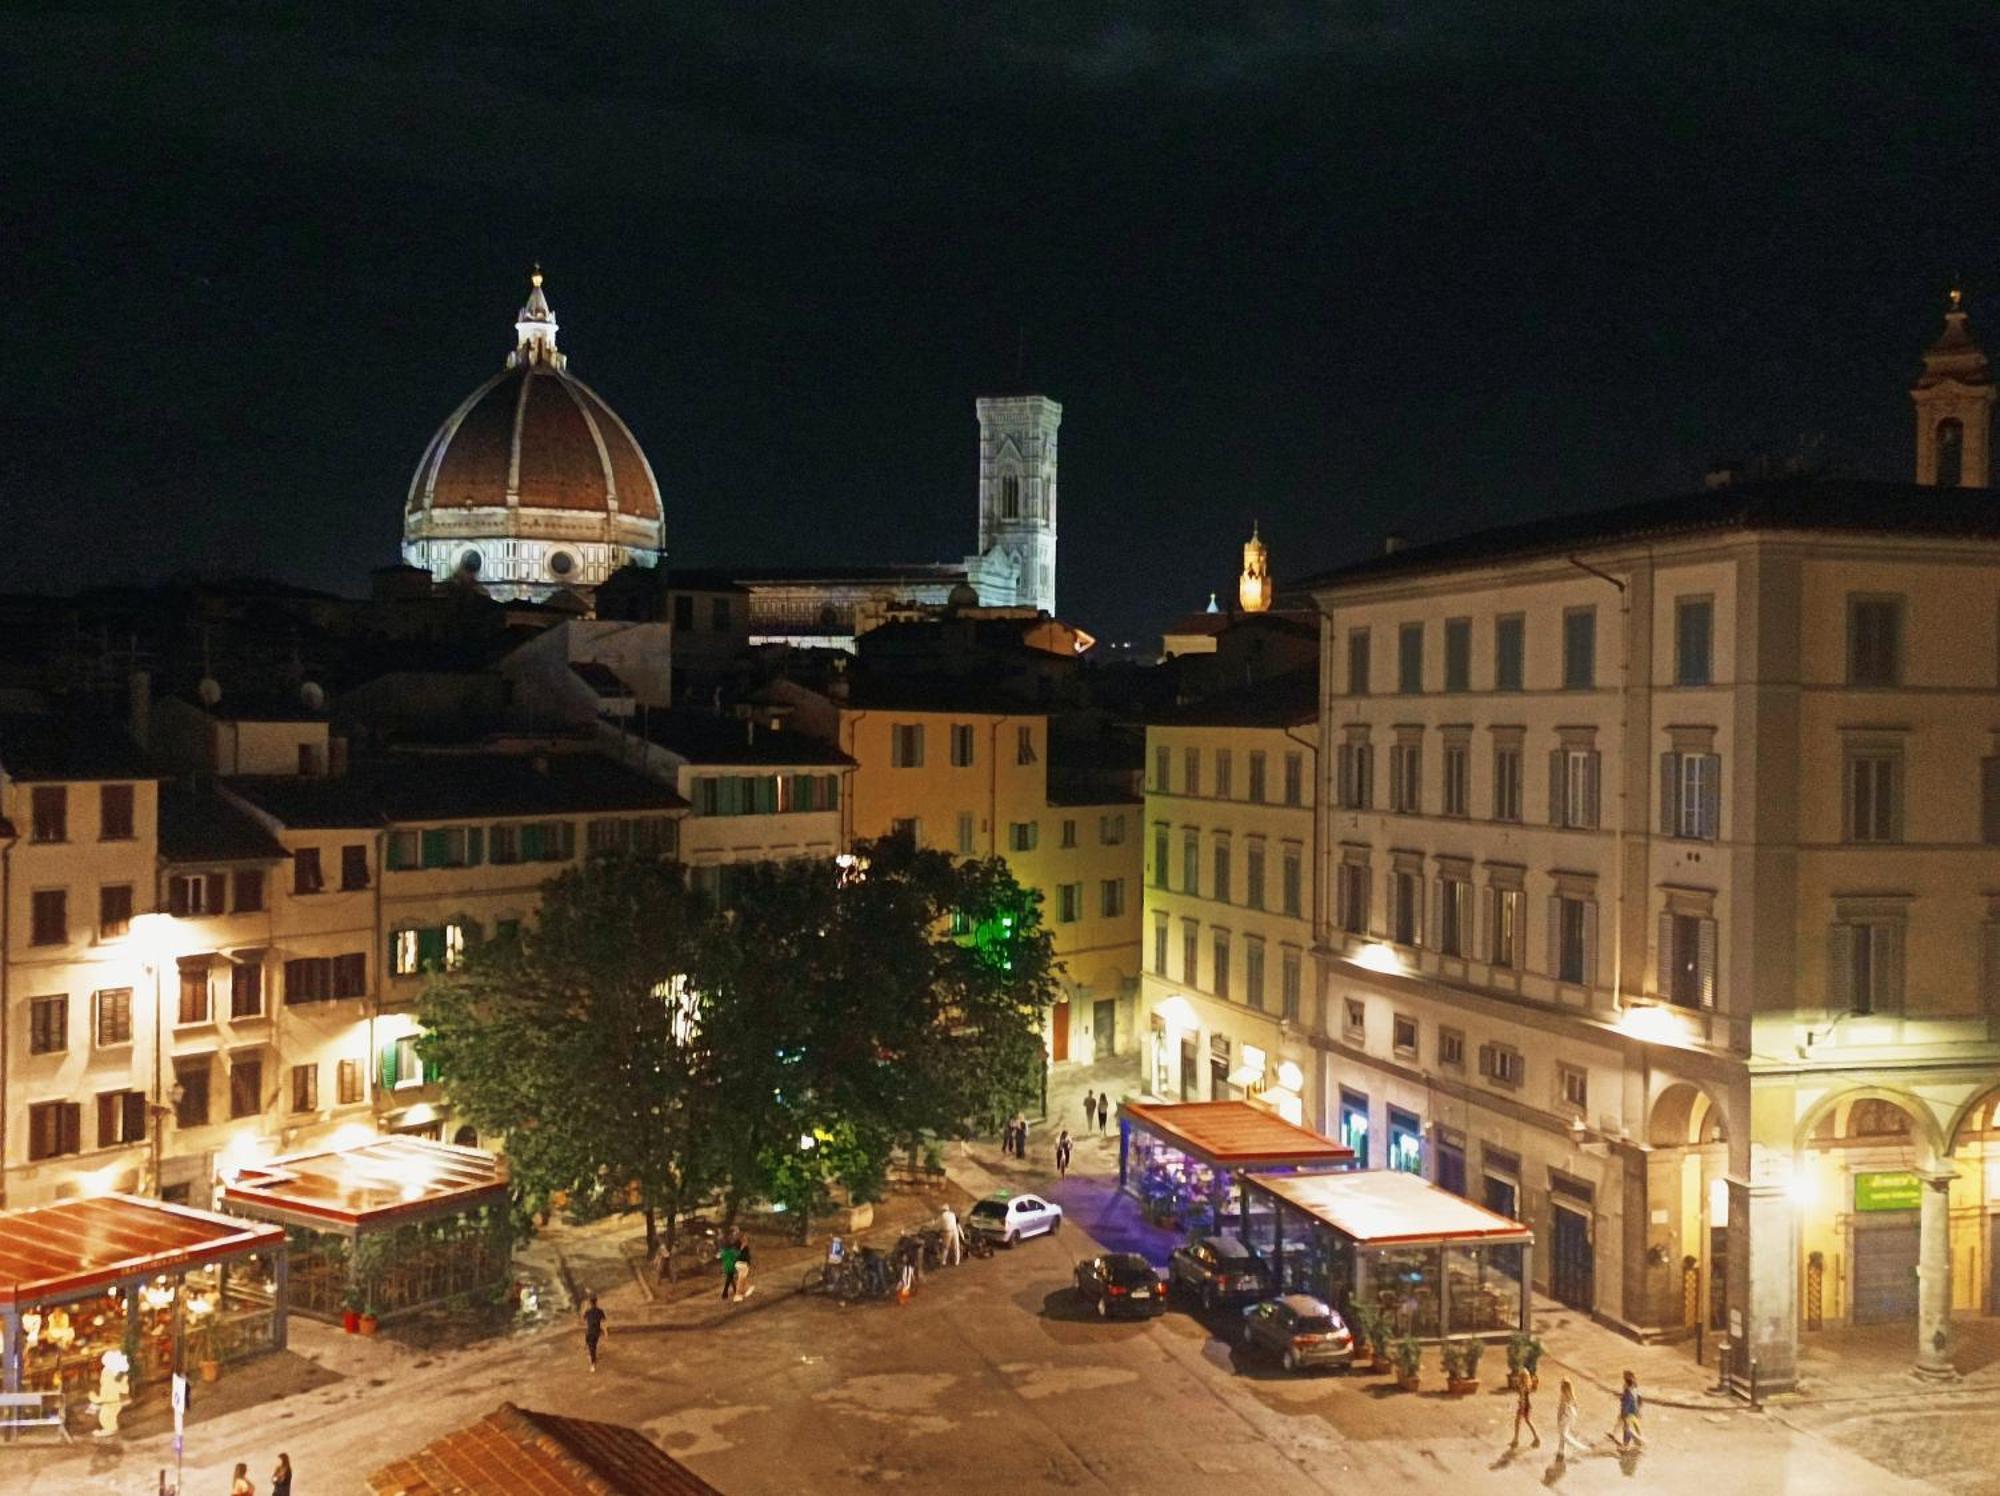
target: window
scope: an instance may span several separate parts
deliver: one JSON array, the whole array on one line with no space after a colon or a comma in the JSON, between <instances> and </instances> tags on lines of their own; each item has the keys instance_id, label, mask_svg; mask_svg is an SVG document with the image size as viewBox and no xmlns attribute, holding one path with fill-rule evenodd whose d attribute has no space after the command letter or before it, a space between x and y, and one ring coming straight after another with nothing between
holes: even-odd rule
<instances>
[{"instance_id":1,"label":"window","mask_svg":"<svg viewBox=\"0 0 2000 1496\"><path fill-rule=\"evenodd\" d=\"M389 833L387 843L387 867L392 870L412 869L419 866L421 855L421 839L415 830L396 830ZM513 827L495 827L496 841L505 830L510 849L518 849L518 829ZM515 862L520 860L518 850L512 850L510 855L502 857L496 848L495 862Z\"/></svg>"},{"instance_id":2,"label":"window","mask_svg":"<svg viewBox=\"0 0 2000 1496\"><path fill-rule=\"evenodd\" d=\"M1289 752L1285 755L1283 767L1283 803L1288 806L1298 806L1303 804L1303 756L1296 752Z\"/></svg>"},{"instance_id":3,"label":"window","mask_svg":"<svg viewBox=\"0 0 2000 1496\"><path fill-rule=\"evenodd\" d=\"M302 1064L291 1067L290 1110L295 1113L316 1111L319 1105L318 1094L319 1068L317 1064Z\"/></svg>"},{"instance_id":4,"label":"window","mask_svg":"<svg viewBox=\"0 0 2000 1496\"><path fill-rule=\"evenodd\" d=\"M424 828L420 834L421 867L428 869L479 865L484 859L484 827L479 827ZM563 853L566 858L574 853L574 823L563 822L560 835L565 843ZM775 801L774 780L767 775L758 782L771 801ZM536 860L526 846L526 838L536 827L523 827L524 849L530 860ZM757 805L757 809L766 811L775 810L775 803ZM318 858L315 850L313 872L318 877Z\"/></svg>"},{"instance_id":5,"label":"window","mask_svg":"<svg viewBox=\"0 0 2000 1496\"><path fill-rule=\"evenodd\" d=\"M99 892L98 936L102 941L122 937L129 933L133 910L134 895L132 886L128 884L101 885Z\"/></svg>"},{"instance_id":6,"label":"window","mask_svg":"<svg viewBox=\"0 0 2000 1496\"><path fill-rule=\"evenodd\" d=\"M146 1137L147 1108L144 1093L127 1089L100 1093L96 1096L97 1112L97 1147L104 1148L142 1143Z\"/></svg>"},{"instance_id":7,"label":"window","mask_svg":"<svg viewBox=\"0 0 2000 1496\"><path fill-rule=\"evenodd\" d=\"M363 1072L362 1062L355 1059L341 1059L337 1066L337 1105L353 1105L361 1103L364 1099L362 1078Z\"/></svg>"},{"instance_id":8,"label":"window","mask_svg":"<svg viewBox=\"0 0 2000 1496\"><path fill-rule=\"evenodd\" d=\"M1587 607L1566 610L1563 620L1563 688L1572 690L1591 689L1595 682L1595 608Z\"/></svg>"},{"instance_id":9,"label":"window","mask_svg":"<svg viewBox=\"0 0 2000 1496\"><path fill-rule=\"evenodd\" d=\"M365 889L370 885L368 850L365 845L346 845L341 850L341 888L345 891Z\"/></svg>"},{"instance_id":10,"label":"window","mask_svg":"<svg viewBox=\"0 0 2000 1496\"><path fill-rule=\"evenodd\" d=\"M1030 822L1011 823L1009 829L1009 844L1011 851L1022 852L1034 850L1038 844L1038 822Z\"/></svg>"},{"instance_id":11,"label":"window","mask_svg":"<svg viewBox=\"0 0 2000 1496\"><path fill-rule=\"evenodd\" d=\"M1581 1068L1558 1060L1556 1066L1560 1104L1579 1113L1585 1112L1588 1104L1588 1085L1587 1072Z\"/></svg>"},{"instance_id":12,"label":"window","mask_svg":"<svg viewBox=\"0 0 2000 1496\"><path fill-rule=\"evenodd\" d=\"M1494 764L1493 817L1497 821L1519 823L1522 819L1522 753L1517 745L1501 745L1495 747Z\"/></svg>"},{"instance_id":13,"label":"window","mask_svg":"<svg viewBox=\"0 0 2000 1496\"><path fill-rule=\"evenodd\" d=\"M1122 845L1125 839L1126 819L1123 813L1104 815L1100 817L1099 837L1101 846Z\"/></svg>"},{"instance_id":14,"label":"window","mask_svg":"<svg viewBox=\"0 0 2000 1496\"><path fill-rule=\"evenodd\" d=\"M406 1035L395 1040L389 1048L387 1067L390 1073L386 1078L395 1089L423 1086L426 1082L426 1069L418 1050L418 1035Z\"/></svg>"},{"instance_id":15,"label":"window","mask_svg":"<svg viewBox=\"0 0 2000 1496\"><path fill-rule=\"evenodd\" d=\"M262 869L238 869L232 874L234 910L239 913L262 911L265 905L265 875Z\"/></svg>"},{"instance_id":16,"label":"window","mask_svg":"<svg viewBox=\"0 0 2000 1496\"><path fill-rule=\"evenodd\" d=\"M130 988L103 989L94 994L94 1040L96 1048L108 1048L132 1043L132 992Z\"/></svg>"},{"instance_id":17,"label":"window","mask_svg":"<svg viewBox=\"0 0 2000 1496\"><path fill-rule=\"evenodd\" d=\"M959 854L969 856L974 854L976 849L976 824L974 815L968 812L960 812L956 818L957 850Z\"/></svg>"},{"instance_id":18,"label":"window","mask_svg":"<svg viewBox=\"0 0 2000 1496\"><path fill-rule=\"evenodd\" d=\"M953 767L971 767L975 760L975 730L973 724L953 723L949 727L950 762Z\"/></svg>"},{"instance_id":19,"label":"window","mask_svg":"<svg viewBox=\"0 0 2000 1496\"><path fill-rule=\"evenodd\" d=\"M1524 688L1525 616L1514 614L1495 619L1495 678L1494 687L1495 691L1518 692Z\"/></svg>"},{"instance_id":20,"label":"window","mask_svg":"<svg viewBox=\"0 0 2000 1496\"><path fill-rule=\"evenodd\" d=\"M1705 598L1677 599L1675 614L1675 684L1683 686L1703 686L1711 684L1713 677L1713 602Z\"/></svg>"},{"instance_id":21,"label":"window","mask_svg":"<svg viewBox=\"0 0 2000 1496\"><path fill-rule=\"evenodd\" d=\"M1302 917L1302 855L1300 847L1288 845L1281 852L1281 909L1284 914L1295 918Z\"/></svg>"},{"instance_id":22,"label":"window","mask_svg":"<svg viewBox=\"0 0 2000 1496\"><path fill-rule=\"evenodd\" d=\"M232 1057L229 1069L229 1115L231 1119L240 1119L258 1115L263 1109L261 1090L262 1060L256 1057Z\"/></svg>"},{"instance_id":23,"label":"window","mask_svg":"<svg viewBox=\"0 0 2000 1496\"><path fill-rule=\"evenodd\" d=\"M1231 846L1228 840L1218 837L1213 848L1213 871L1214 875L1213 896L1217 901L1225 903L1230 902L1232 894Z\"/></svg>"},{"instance_id":24,"label":"window","mask_svg":"<svg viewBox=\"0 0 2000 1496\"><path fill-rule=\"evenodd\" d=\"M1246 878L1245 903L1250 909L1261 910L1265 908L1265 880L1266 850L1263 838L1250 838L1246 844Z\"/></svg>"},{"instance_id":25,"label":"window","mask_svg":"<svg viewBox=\"0 0 2000 1496\"><path fill-rule=\"evenodd\" d=\"M1423 1173L1421 1121L1417 1115L1392 1106L1388 1110L1388 1146L1387 1167L1392 1170L1418 1175Z\"/></svg>"},{"instance_id":26,"label":"window","mask_svg":"<svg viewBox=\"0 0 2000 1496\"><path fill-rule=\"evenodd\" d=\"M1447 620L1444 627L1444 690L1449 693L1462 693L1470 690L1470 671L1472 640L1471 619L1460 618Z\"/></svg>"},{"instance_id":27,"label":"window","mask_svg":"<svg viewBox=\"0 0 2000 1496\"><path fill-rule=\"evenodd\" d=\"M1230 936L1227 931L1217 929L1212 932L1212 990L1217 997L1226 1000L1230 997L1231 957Z\"/></svg>"},{"instance_id":28,"label":"window","mask_svg":"<svg viewBox=\"0 0 2000 1496\"><path fill-rule=\"evenodd\" d=\"M1438 913L1439 948L1443 955L1461 958L1470 957L1473 945L1472 884L1463 878L1445 877L1439 880L1440 907Z\"/></svg>"},{"instance_id":29,"label":"window","mask_svg":"<svg viewBox=\"0 0 2000 1496\"><path fill-rule=\"evenodd\" d=\"M297 745L297 766L299 775L307 777L317 776L324 772L323 750L321 745L309 742L302 742Z\"/></svg>"},{"instance_id":30,"label":"window","mask_svg":"<svg viewBox=\"0 0 2000 1496\"><path fill-rule=\"evenodd\" d=\"M307 895L319 893L324 885L319 848L300 848L293 851L294 895ZM433 865L426 859L426 865Z\"/></svg>"},{"instance_id":31,"label":"window","mask_svg":"<svg viewBox=\"0 0 2000 1496\"><path fill-rule=\"evenodd\" d=\"M263 968L261 960L239 960L231 963L231 1018L237 1020L252 1019L263 1016Z\"/></svg>"},{"instance_id":32,"label":"window","mask_svg":"<svg viewBox=\"0 0 2000 1496\"><path fill-rule=\"evenodd\" d=\"M1848 651L1848 683L1855 686L1896 686L1901 682L1900 651L1902 628L1902 601L1898 598L1850 597L1849 602Z\"/></svg>"},{"instance_id":33,"label":"window","mask_svg":"<svg viewBox=\"0 0 2000 1496\"><path fill-rule=\"evenodd\" d=\"M81 1106L74 1102L48 1102L29 1105L29 1160L34 1161L79 1153L81 1149Z\"/></svg>"},{"instance_id":34,"label":"window","mask_svg":"<svg viewBox=\"0 0 2000 1496\"><path fill-rule=\"evenodd\" d=\"M1032 724L1018 724L1017 729L1016 760L1017 765L1031 765L1039 761L1035 741L1034 728Z\"/></svg>"},{"instance_id":35,"label":"window","mask_svg":"<svg viewBox=\"0 0 2000 1496\"><path fill-rule=\"evenodd\" d=\"M892 837L906 838L914 845L921 846L921 819L917 817L893 817L890 822L889 832Z\"/></svg>"},{"instance_id":36,"label":"window","mask_svg":"<svg viewBox=\"0 0 2000 1496\"><path fill-rule=\"evenodd\" d=\"M1122 878L1100 880L1100 915L1105 918L1117 918L1123 915L1125 908L1125 884Z\"/></svg>"},{"instance_id":37,"label":"window","mask_svg":"<svg viewBox=\"0 0 2000 1496\"><path fill-rule=\"evenodd\" d=\"M1525 892L1518 888L1497 887L1491 890L1492 908L1490 963L1497 968L1520 969L1523 949L1522 935L1525 915Z\"/></svg>"},{"instance_id":38,"label":"window","mask_svg":"<svg viewBox=\"0 0 2000 1496\"><path fill-rule=\"evenodd\" d=\"M227 896L227 877L222 872L175 875L168 877L168 912L177 918L221 914L226 912Z\"/></svg>"},{"instance_id":39,"label":"window","mask_svg":"<svg viewBox=\"0 0 2000 1496\"><path fill-rule=\"evenodd\" d=\"M1060 830L1060 846L1064 849L1075 849L1078 844L1077 821L1073 818L1065 818L1061 821Z\"/></svg>"},{"instance_id":40,"label":"window","mask_svg":"<svg viewBox=\"0 0 2000 1496\"><path fill-rule=\"evenodd\" d=\"M1343 1033L1347 1039L1358 1044L1365 1043L1366 1019L1366 1005L1361 999L1345 999L1343 1011Z\"/></svg>"},{"instance_id":41,"label":"window","mask_svg":"<svg viewBox=\"0 0 2000 1496\"><path fill-rule=\"evenodd\" d=\"M1247 796L1250 802L1261 804L1267 802L1267 754L1261 750L1254 750L1249 753L1247 761L1248 770Z\"/></svg>"},{"instance_id":42,"label":"window","mask_svg":"<svg viewBox=\"0 0 2000 1496\"><path fill-rule=\"evenodd\" d=\"M1301 1012L1301 955L1296 949L1286 948L1281 952L1281 1016L1287 1022L1298 1022Z\"/></svg>"},{"instance_id":43,"label":"window","mask_svg":"<svg viewBox=\"0 0 2000 1496\"><path fill-rule=\"evenodd\" d=\"M1592 977L1591 904L1577 897L1559 896L1555 900L1555 975L1558 981L1574 985L1587 985Z\"/></svg>"},{"instance_id":44,"label":"window","mask_svg":"<svg viewBox=\"0 0 2000 1496\"><path fill-rule=\"evenodd\" d=\"M1660 932L1662 970L1661 995L1676 1005L1691 1008L1713 1007L1715 996L1717 937L1714 919L1667 910L1661 915Z\"/></svg>"},{"instance_id":45,"label":"window","mask_svg":"<svg viewBox=\"0 0 2000 1496\"><path fill-rule=\"evenodd\" d=\"M1020 515L1020 479L1014 475L1006 475L1000 478L1000 503L1001 517L1005 519L1018 519Z\"/></svg>"},{"instance_id":46,"label":"window","mask_svg":"<svg viewBox=\"0 0 2000 1496\"><path fill-rule=\"evenodd\" d=\"M1437 1032L1437 1058L1439 1067L1460 1070L1464 1068L1464 1034L1457 1029L1440 1027Z\"/></svg>"},{"instance_id":47,"label":"window","mask_svg":"<svg viewBox=\"0 0 2000 1496\"><path fill-rule=\"evenodd\" d=\"M30 840L39 843L63 842L67 840L67 787L59 785L39 785L31 787L30 802Z\"/></svg>"},{"instance_id":48,"label":"window","mask_svg":"<svg viewBox=\"0 0 2000 1496\"><path fill-rule=\"evenodd\" d=\"M1447 740L1443 748L1442 771L1442 812L1445 816L1463 818L1469 816L1469 743Z\"/></svg>"},{"instance_id":49,"label":"window","mask_svg":"<svg viewBox=\"0 0 2000 1496\"><path fill-rule=\"evenodd\" d=\"M207 1024L211 1018L210 989L208 963L204 960L182 962L179 971L179 998L177 1022L182 1025L196 1025Z\"/></svg>"},{"instance_id":50,"label":"window","mask_svg":"<svg viewBox=\"0 0 2000 1496\"><path fill-rule=\"evenodd\" d=\"M714 597L710 599L711 630L718 633L726 633L731 629L731 601L726 597Z\"/></svg>"},{"instance_id":51,"label":"window","mask_svg":"<svg viewBox=\"0 0 2000 1496\"><path fill-rule=\"evenodd\" d=\"M1197 922L1183 919L1182 942L1182 982L1189 987L1199 986L1199 928Z\"/></svg>"},{"instance_id":52,"label":"window","mask_svg":"<svg viewBox=\"0 0 2000 1496\"><path fill-rule=\"evenodd\" d=\"M1199 833L1193 828L1184 828L1182 852L1183 892L1199 895Z\"/></svg>"},{"instance_id":53,"label":"window","mask_svg":"<svg viewBox=\"0 0 2000 1496\"><path fill-rule=\"evenodd\" d=\"M1422 623L1407 623L1400 626L1398 634L1398 690L1403 694L1420 694L1423 689L1422 677L1424 630Z\"/></svg>"},{"instance_id":54,"label":"window","mask_svg":"<svg viewBox=\"0 0 2000 1496\"><path fill-rule=\"evenodd\" d=\"M1157 793L1165 794L1170 792L1170 775L1171 749L1164 745L1157 745L1154 750L1154 780L1152 788Z\"/></svg>"},{"instance_id":55,"label":"window","mask_svg":"<svg viewBox=\"0 0 2000 1496\"><path fill-rule=\"evenodd\" d=\"M1372 806L1372 747L1365 737L1352 736L1338 747L1337 770L1340 804L1343 808L1366 810Z\"/></svg>"},{"instance_id":56,"label":"window","mask_svg":"<svg viewBox=\"0 0 2000 1496\"><path fill-rule=\"evenodd\" d=\"M30 944L40 946L65 944L68 940L67 907L67 890L35 890L31 897Z\"/></svg>"},{"instance_id":57,"label":"window","mask_svg":"<svg viewBox=\"0 0 2000 1496\"><path fill-rule=\"evenodd\" d=\"M331 957L297 958L285 962L285 1003L291 1005L366 995L366 956L361 952Z\"/></svg>"},{"instance_id":58,"label":"window","mask_svg":"<svg viewBox=\"0 0 2000 1496\"><path fill-rule=\"evenodd\" d=\"M1198 748L1190 746L1183 749L1183 776L1182 793L1189 796L1196 796L1200 794L1200 754Z\"/></svg>"},{"instance_id":59,"label":"window","mask_svg":"<svg viewBox=\"0 0 2000 1496\"><path fill-rule=\"evenodd\" d=\"M1418 1049L1419 1033L1417 1020L1410 1015L1397 1014L1392 1017L1392 1048L1397 1055L1414 1057Z\"/></svg>"},{"instance_id":60,"label":"window","mask_svg":"<svg viewBox=\"0 0 2000 1496\"><path fill-rule=\"evenodd\" d=\"M1265 943L1261 938L1245 936L1245 1001L1250 1007L1262 1011L1265 1006L1265 964L1266 952Z\"/></svg>"},{"instance_id":61,"label":"window","mask_svg":"<svg viewBox=\"0 0 2000 1496\"><path fill-rule=\"evenodd\" d=\"M1365 629L1350 629L1347 638L1348 696L1366 696L1370 694L1370 632Z\"/></svg>"},{"instance_id":62,"label":"window","mask_svg":"<svg viewBox=\"0 0 2000 1496\"><path fill-rule=\"evenodd\" d=\"M175 1107L177 1127L186 1128L208 1125L211 1113L210 1081L212 1067L210 1055L174 1061L175 1083L181 1088L181 1096Z\"/></svg>"},{"instance_id":63,"label":"window","mask_svg":"<svg viewBox=\"0 0 2000 1496\"><path fill-rule=\"evenodd\" d=\"M1850 753L1847 762L1847 840L1857 843L1895 843L1902 839L1900 810L1902 772L1901 753L1894 750L1872 750Z\"/></svg>"},{"instance_id":64,"label":"window","mask_svg":"<svg viewBox=\"0 0 2000 1496\"><path fill-rule=\"evenodd\" d=\"M1496 1043L1481 1045L1479 1053L1480 1074L1488 1080L1509 1087L1517 1087L1522 1083L1525 1068L1522 1054L1510 1046Z\"/></svg>"},{"instance_id":65,"label":"window","mask_svg":"<svg viewBox=\"0 0 2000 1496\"><path fill-rule=\"evenodd\" d=\"M1369 1138L1369 1104L1366 1096L1342 1087L1339 1093L1339 1141L1354 1152L1356 1166L1366 1168L1370 1161Z\"/></svg>"},{"instance_id":66,"label":"window","mask_svg":"<svg viewBox=\"0 0 2000 1496\"><path fill-rule=\"evenodd\" d=\"M68 998L66 994L30 999L30 1053L35 1055L67 1052L68 1046Z\"/></svg>"},{"instance_id":67,"label":"window","mask_svg":"<svg viewBox=\"0 0 2000 1496\"><path fill-rule=\"evenodd\" d=\"M1168 975L1167 964L1169 934L1167 917L1163 913L1155 914L1153 934L1153 971L1163 978Z\"/></svg>"},{"instance_id":68,"label":"window","mask_svg":"<svg viewBox=\"0 0 2000 1496\"><path fill-rule=\"evenodd\" d=\"M1083 884L1079 883L1065 883L1058 886L1057 915L1059 923L1075 923L1081 918Z\"/></svg>"},{"instance_id":69,"label":"window","mask_svg":"<svg viewBox=\"0 0 2000 1496\"><path fill-rule=\"evenodd\" d=\"M1170 851L1170 831L1166 823L1155 823L1153 829L1153 885L1162 889L1168 888Z\"/></svg>"},{"instance_id":70,"label":"window","mask_svg":"<svg viewBox=\"0 0 2000 1496\"><path fill-rule=\"evenodd\" d=\"M1860 1015L1895 1013L1902 1009L1904 978L1904 920L1871 910L1847 917L1834 926L1831 957L1832 1007Z\"/></svg>"},{"instance_id":71,"label":"window","mask_svg":"<svg viewBox=\"0 0 2000 1496\"><path fill-rule=\"evenodd\" d=\"M1344 862L1337 867L1336 886L1337 914L1342 930L1349 934L1362 935L1367 934L1370 911L1372 881L1367 864Z\"/></svg>"},{"instance_id":72,"label":"window","mask_svg":"<svg viewBox=\"0 0 2000 1496\"><path fill-rule=\"evenodd\" d=\"M1227 799L1233 796L1233 751L1226 748L1217 748L1214 755L1215 781L1214 793L1217 798Z\"/></svg>"},{"instance_id":73,"label":"window","mask_svg":"<svg viewBox=\"0 0 2000 1496\"><path fill-rule=\"evenodd\" d=\"M1413 947L1419 943L1421 924L1421 879L1415 872L1399 871L1391 875L1392 921L1392 939L1399 944Z\"/></svg>"},{"instance_id":74,"label":"window","mask_svg":"<svg viewBox=\"0 0 2000 1496\"><path fill-rule=\"evenodd\" d=\"M1414 814L1421 812L1421 746L1419 742L1403 741L1392 745L1390 749L1390 810L1397 813Z\"/></svg>"},{"instance_id":75,"label":"window","mask_svg":"<svg viewBox=\"0 0 2000 1496\"><path fill-rule=\"evenodd\" d=\"M131 840L135 834L135 788L128 784L100 785L100 840Z\"/></svg>"},{"instance_id":76,"label":"window","mask_svg":"<svg viewBox=\"0 0 2000 1496\"><path fill-rule=\"evenodd\" d=\"M924 729L921 723L904 723L892 725L891 760L892 767L921 767L924 761Z\"/></svg>"},{"instance_id":77,"label":"window","mask_svg":"<svg viewBox=\"0 0 2000 1496\"><path fill-rule=\"evenodd\" d=\"M1560 748L1551 754L1551 824L1568 828L1594 829L1599 824L1599 755L1594 749Z\"/></svg>"}]
</instances>

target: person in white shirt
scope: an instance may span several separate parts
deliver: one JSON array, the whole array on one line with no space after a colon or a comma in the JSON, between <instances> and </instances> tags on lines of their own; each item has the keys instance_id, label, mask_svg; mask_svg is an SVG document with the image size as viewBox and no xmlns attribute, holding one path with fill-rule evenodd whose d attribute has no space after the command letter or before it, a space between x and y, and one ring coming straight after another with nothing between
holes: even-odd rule
<instances>
[{"instance_id":1,"label":"person in white shirt","mask_svg":"<svg viewBox=\"0 0 2000 1496\"><path fill-rule=\"evenodd\" d=\"M943 1260L946 1265L958 1265L962 1260L963 1235L955 1211L947 1204L941 1212L939 1224L944 1236Z\"/></svg>"}]
</instances>

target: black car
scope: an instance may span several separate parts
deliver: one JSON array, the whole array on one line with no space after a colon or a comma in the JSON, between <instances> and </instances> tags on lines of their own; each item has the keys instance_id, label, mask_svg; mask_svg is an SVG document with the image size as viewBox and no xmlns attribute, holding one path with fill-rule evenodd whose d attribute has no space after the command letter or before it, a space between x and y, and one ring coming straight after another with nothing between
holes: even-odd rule
<instances>
[{"instance_id":1,"label":"black car","mask_svg":"<svg viewBox=\"0 0 2000 1496\"><path fill-rule=\"evenodd\" d=\"M1176 1248L1170 1257L1168 1286L1197 1294L1204 1307L1211 1310L1226 1300L1263 1297L1268 1288L1263 1264L1238 1237L1226 1234L1210 1235Z\"/></svg>"},{"instance_id":2,"label":"black car","mask_svg":"<svg viewBox=\"0 0 2000 1496\"><path fill-rule=\"evenodd\" d=\"M1085 1302L1093 1304L1098 1317L1105 1318L1120 1314L1150 1316L1164 1309L1165 1290L1151 1265L1141 1256L1131 1253L1110 1253L1081 1260L1075 1268L1075 1290Z\"/></svg>"}]
</instances>

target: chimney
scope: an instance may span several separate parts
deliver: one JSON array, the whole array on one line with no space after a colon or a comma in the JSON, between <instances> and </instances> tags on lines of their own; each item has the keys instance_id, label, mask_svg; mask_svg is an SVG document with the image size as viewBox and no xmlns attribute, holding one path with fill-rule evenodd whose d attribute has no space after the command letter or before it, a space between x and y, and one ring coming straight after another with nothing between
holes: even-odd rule
<instances>
[{"instance_id":1,"label":"chimney","mask_svg":"<svg viewBox=\"0 0 2000 1496\"><path fill-rule=\"evenodd\" d=\"M1404 550L1408 543L1407 538L1400 533L1390 533L1383 538L1383 554L1393 554Z\"/></svg>"},{"instance_id":2,"label":"chimney","mask_svg":"<svg viewBox=\"0 0 2000 1496\"><path fill-rule=\"evenodd\" d=\"M128 674L128 731L142 750L149 746L150 728L150 677L149 672L134 670Z\"/></svg>"}]
</instances>

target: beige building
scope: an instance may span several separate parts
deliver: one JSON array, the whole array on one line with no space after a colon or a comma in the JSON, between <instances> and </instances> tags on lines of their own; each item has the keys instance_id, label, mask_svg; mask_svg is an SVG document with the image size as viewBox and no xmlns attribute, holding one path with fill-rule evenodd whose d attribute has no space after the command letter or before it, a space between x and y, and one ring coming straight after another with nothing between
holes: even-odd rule
<instances>
[{"instance_id":1,"label":"beige building","mask_svg":"<svg viewBox=\"0 0 2000 1496\"><path fill-rule=\"evenodd\" d=\"M1192 704L1148 725L1147 738L1145 943L1141 996L1141 1081L1148 1094L1175 1100L1259 1099L1293 1122L1324 1128L1326 1115L1311 1027L1314 794L1319 739L1316 672L1306 668Z\"/></svg>"},{"instance_id":2,"label":"beige building","mask_svg":"<svg viewBox=\"0 0 2000 1496\"><path fill-rule=\"evenodd\" d=\"M1989 492L1795 480L1734 486L1398 551L1323 578L1322 1081L1338 1133L1377 1165L1411 1168L1536 1227L1538 1283L1559 1300L1640 1334L1679 1334L1699 1319L1737 1344L1734 1372L1775 1388L1794 1381L1798 1336L1849 1323L1909 1321L1922 1370L1949 1366L1949 1312L2000 1312L2000 695L2000 509ZM1952 432L1969 479L1985 430ZM1950 422L1989 408L1956 400Z\"/></svg>"}]
</instances>

